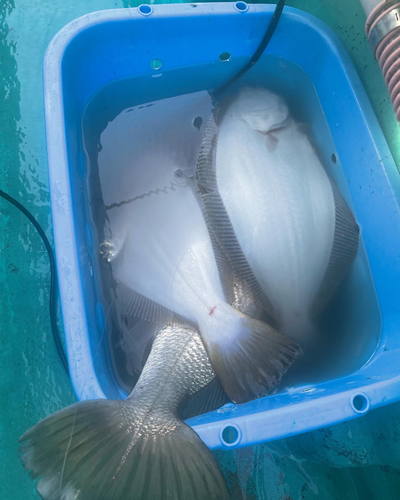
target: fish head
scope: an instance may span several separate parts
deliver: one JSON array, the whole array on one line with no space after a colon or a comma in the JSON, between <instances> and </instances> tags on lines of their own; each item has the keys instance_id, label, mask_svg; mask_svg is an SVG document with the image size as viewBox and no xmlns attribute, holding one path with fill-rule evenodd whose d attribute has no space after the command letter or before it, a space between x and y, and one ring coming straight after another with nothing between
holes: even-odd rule
<instances>
[{"instance_id":1,"label":"fish head","mask_svg":"<svg viewBox=\"0 0 400 500\"><path fill-rule=\"evenodd\" d=\"M242 120L250 127L256 131L265 134L273 130L281 127L284 122L288 119L289 115L288 107L282 98L272 92L262 88L258 88L244 87L238 94L236 98L230 107L230 114Z\"/></svg>"}]
</instances>

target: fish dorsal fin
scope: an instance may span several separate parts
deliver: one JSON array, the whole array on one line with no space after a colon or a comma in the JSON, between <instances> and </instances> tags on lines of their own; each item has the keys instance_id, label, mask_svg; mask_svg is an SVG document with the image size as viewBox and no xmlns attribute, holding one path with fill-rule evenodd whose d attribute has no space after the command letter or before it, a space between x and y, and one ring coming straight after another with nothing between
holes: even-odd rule
<instances>
[{"instance_id":1,"label":"fish dorsal fin","mask_svg":"<svg viewBox=\"0 0 400 500\"><path fill-rule=\"evenodd\" d=\"M217 190L216 165L216 150L219 130L214 113L212 114L207 123L204 133L205 135L201 145L198 157L196 169L196 180L201 193L208 192L214 192Z\"/></svg>"},{"instance_id":2,"label":"fish dorsal fin","mask_svg":"<svg viewBox=\"0 0 400 500\"><path fill-rule=\"evenodd\" d=\"M233 270L228 260L224 254L207 220L207 216L205 212L202 195L197 185L195 180L188 183L193 192L201 210L207 229L212 246L214 256L219 274L220 281L224 294L226 302L232 304L235 299L234 290L235 282L235 278Z\"/></svg>"},{"instance_id":3,"label":"fish dorsal fin","mask_svg":"<svg viewBox=\"0 0 400 500\"><path fill-rule=\"evenodd\" d=\"M206 221L217 265L219 271L220 279L225 296L227 302L235 308L243 313L260 320L264 310L264 314L263 320L274 328L277 328L277 322L265 309L256 298L253 294L254 290L250 288L247 282L243 281L233 269L229 261L222 250L209 225Z\"/></svg>"},{"instance_id":4,"label":"fish dorsal fin","mask_svg":"<svg viewBox=\"0 0 400 500\"><path fill-rule=\"evenodd\" d=\"M332 298L337 288L349 270L357 255L359 242L359 227L351 211L335 183L331 178L330 180L334 199L335 209L335 227L333 243L330 257L324 277L312 308L311 313L314 318L318 317L328 304Z\"/></svg>"},{"instance_id":5,"label":"fish dorsal fin","mask_svg":"<svg viewBox=\"0 0 400 500\"><path fill-rule=\"evenodd\" d=\"M182 419L187 419L195 416L200 415L219 408L230 401L217 377L214 380L194 394L188 397L184 403L183 403L179 413Z\"/></svg>"},{"instance_id":6,"label":"fish dorsal fin","mask_svg":"<svg viewBox=\"0 0 400 500\"><path fill-rule=\"evenodd\" d=\"M222 250L215 236L206 219L206 223L209 233L214 255L218 270L221 284L222 286L226 301L230 304L234 303L235 298L234 291L235 277L231 266L228 260Z\"/></svg>"},{"instance_id":7,"label":"fish dorsal fin","mask_svg":"<svg viewBox=\"0 0 400 500\"><path fill-rule=\"evenodd\" d=\"M205 219L215 240L221 249L222 253L229 262L238 277L251 292L257 304L272 318L276 321L276 315L272 303L264 293L241 249L222 199L218 190L216 170L216 155L218 136L218 127L216 119L212 114L207 124L205 131L205 137L199 152L196 173L196 180L203 200ZM225 268L220 270L220 276L224 276ZM221 265L222 260L216 264Z\"/></svg>"},{"instance_id":8,"label":"fish dorsal fin","mask_svg":"<svg viewBox=\"0 0 400 500\"><path fill-rule=\"evenodd\" d=\"M262 314L264 310L253 295L253 292L246 283L242 281L232 267L217 240L207 220L201 195L197 189L196 196L202 211L212 246L214 255L218 270L220 280L223 290L226 302L242 312L252 317L259 319L263 316L263 320L273 327L277 329L277 323L275 319L268 314Z\"/></svg>"},{"instance_id":9,"label":"fish dorsal fin","mask_svg":"<svg viewBox=\"0 0 400 500\"><path fill-rule=\"evenodd\" d=\"M143 295L133 290L121 282L118 282L115 293L118 312L123 316L130 316L132 315L140 319L157 323L163 325L171 321L174 318L184 319L167 308L149 299Z\"/></svg>"}]
</instances>

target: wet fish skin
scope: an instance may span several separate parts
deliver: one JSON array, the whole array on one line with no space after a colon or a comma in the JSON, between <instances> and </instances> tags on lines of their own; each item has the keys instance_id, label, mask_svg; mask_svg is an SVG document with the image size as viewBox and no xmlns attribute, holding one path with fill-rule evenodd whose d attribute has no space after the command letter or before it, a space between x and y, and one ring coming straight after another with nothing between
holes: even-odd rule
<instances>
[{"instance_id":1,"label":"wet fish skin","mask_svg":"<svg viewBox=\"0 0 400 500\"><path fill-rule=\"evenodd\" d=\"M188 183L170 191L136 200L129 213L125 212L123 217L125 224L119 221L119 225L129 227L122 242L118 242L119 250L111 261L113 276L119 284L119 302L127 304L123 310L124 314L131 314L143 319L163 322L168 315L176 314L197 325L214 369L231 400L240 403L265 395L273 389L300 352L299 346L276 331L272 326L243 314L228 303L221 282L221 278L215 258L212 245L202 211L192 185ZM174 162L159 168L157 182L167 185L176 168ZM140 185L141 190L149 191L151 185ZM255 353L263 353L258 358ZM161 315L160 306L164 309Z\"/></svg>"},{"instance_id":2,"label":"wet fish skin","mask_svg":"<svg viewBox=\"0 0 400 500\"><path fill-rule=\"evenodd\" d=\"M211 453L195 432L178 417L183 402L215 382L215 372L210 362L210 346L206 349L197 329L192 325L179 320L162 327L155 340L148 360L135 388L125 401L99 400L81 402L59 411L40 422L21 437L23 460L34 479L40 478L37 487L44 500L127 500L226 500L228 496L226 485ZM247 354L249 359L238 362L227 350L231 363L228 379L234 381L235 370L241 370L245 382L261 369L253 361L264 354L268 370L267 379L274 387L299 352L298 347L269 327L237 311L236 316L236 327L244 327L244 337L250 341ZM195 230L182 240L186 247L183 252L163 254L161 261L185 284L191 268L201 285L196 291L200 293L205 282L210 283L209 263L212 256L207 237L196 246L192 237L205 227L201 213L202 225L189 225ZM232 319L232 308L219 288L217 308L208 295L202 306L206 308L204 323L213 323L214 341L218 344L218 335L225 336L224 326L226 317ZM130 254L119 242L115 253L109 244L102 248L105 258L112 263ZM235 306L251 313L255 311L246 295L238 284L235 294ZM264 379L259 387L243 386L245 397L264 394L269 388ZM162 248L156 231L148 232L145 226L143 234L148 236L149 248ZM160 226L163 231L166 222L185 223L178 211L175 217L163 219ZM169 275L160 296L164 301L170 289ZM159 192L160 197L169 195L175 191ZM210 279L216 279L218 273L215 268ZM199 262L206 264L198 274ZM256 357L252 337L255 332ZM138 252L134 251L130 256L137 257ZM184 290L194 289L186 284ZM172 173L177 165L170 165ZM149 268L158 261L154 258ZM173 297L177 303L178 294Z\"/></svg>"},{"instance_id":3,"label":"wet fish skin","mask_svg":"<svg viewBox=\"0 0 400 500\"><path fill-rule=\"evenodd\" d=\"M210 362L199 332L193 325L178 320L159 328L155 336L149 357L134 389L125 401L102 400L81 402L53 414L36 425L21 437L24 464L34 478L40 478L37 488L44 499L74 498L78 500L108 500L112 498L116 500L188 500L224 500L229 498L223 478L211 453L194 431L185 424L179 416L186 405L189 411L197 409L192 415L217 408L226 400ZM253 303L254 297L233 272L231 280L233 303L241 311L261 318L263 311ZM105 247L113 252L113 241L107 241ZM86 474L90 464L96 473ZM135 330L138 337L142 334Z\"/></svg>"},{"instance_id":4,"label":"wet fish skin","mask_svg":"<svg viewBox=\"0 0 400 500\"><path fill-rule=\"evenodd\" d=\"M106 214L101 238L114 243L112 248L103 244L100 250L110 264L113 275L118 284L116 293L121 315L133 315L142 320L153 321L163 325L175 315L197 325L215 371L233 401L244 402L269 393L277 384L301 350L295 343L279 334L272 325L255 320L232 308L226 296L201 207L196 196L196 187L190 172L194 173L195 162L204 133L204 126L197 127L202 120L206 121L212 110L212 99L207 91L160 100L145 106L137 106L121 113L101 135L102 149L98 156L98 169L102 197Z\"/></svg>"},{"instance_id":5,"label":"wet fish skin","mask_svg":"<svg viewBox=\"0 0 400 500\"><path fill-rule=\"evenodd\" d=\"M191 498L199 500L227 500L229 496L223 477L211 452L192 429L179 418L179 410L183 402L190 396L209 385L214 379L215 375L198 331L192 325L174 322L161 328L154 341L151 352L139 380L129 397L124 401L99 400L81 402L55 413L29 430L20 440L26 442L21 449L25 466L34 478L41 478L37 486L39 492L45 500L57 500L61 498L83 500L165 500L185 500Z\"/></svg>"},{"instance_id":6,"label":"wet fish skin","mask_svg":"<svg viewBox=\"0 0 400 500\"><path fill-rule=\"evenodd\" d=\"M356 256L358 245L358 227L340 192L326 173L308 139L290 116L287 105L281 97L264 89L243 88L225 109L217 109L208 126L208 137L203 145L198 164L197 179L203 197L207 219L220 244L234 269L242 276L251 271L262 289L267 301L272 304L280 330L304 347L313 343L316 330L311 320L317 304L320 310L325 306Z\"/></svg>"}]
</instances>

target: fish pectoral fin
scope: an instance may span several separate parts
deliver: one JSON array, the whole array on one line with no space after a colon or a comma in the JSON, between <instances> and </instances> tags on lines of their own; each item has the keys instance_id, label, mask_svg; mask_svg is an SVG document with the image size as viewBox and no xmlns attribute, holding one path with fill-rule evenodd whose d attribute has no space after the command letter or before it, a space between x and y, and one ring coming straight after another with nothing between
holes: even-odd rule
<instances>
[{"instance_id":1,"label":"fish pectoral fin","mask_svg":"<svg viewBox=\"0 0 400 500\"><path fill-rule=\"evenodd\" d=\"M272 132L268 132L264 134L265 136L265 143L267 147L267 149L271 152L275 151L276 148L279 142L279 140L277 136Z\"/></svg>"},{"instance_id":2,"label":"fish pectoral fin","mask_svg":"<svg viewBox=\"0 0 400 500\"><path fill-rule=\"evenodd\" d=\"M211 452L194 431L173 414L163 415L164 420L150 425L148 421L140 420L141 411L135 411L134 401L93 400L81 402L57 412L40 422L19 439L25 442L21 448L22 460L34 479L41 477L36 487L44 500L76 499L85 500L115 499L146 500L163 500L167 498L178 500L228 500L229 496L224 479Z\"/></svg>"},{"instance_id":3,"label":"fish pectoral fin","mask_svg":"<svg viewBox=\"0 0 400 500\"><path fill-rule=\"evenodd\" d=\"M275 125L266 131L260 133L265 136L265 141L267 148L272 153L276 148L280 140L279 138L280 134L288 128L288 127L292 125L292 120L289 118L279 124Z\"/></svg>"},{"instance_id":4,"label":"fish pectoral fin","mask_svg":"<svg viewBox=\"0 0 400 500\"><path fill-rule=\"evenodd\" d=\"M278 385L282 377L302 351L299 345L287 337L281 334L267 324L236 311L238 315L235 327L223 332L203 332L200 326L200 331L212 365L228 397L235 403L243 403L267 395Z\"/></svg>"},{"instance_id":5,"label":"fish pectoral fin","mask_svg":"<svg viewBox=\"0 0 400 500\"><path fill-rule=\"evenodd\" d=\"M171 321L175 317L179 317L167 308L155 302L141 294L135 291L121 282L118 282L115 292L116 294L117 311L122 316L134 316L140 319L153 322L160 324L164 324Z\"/></svg>"}]
</instances>

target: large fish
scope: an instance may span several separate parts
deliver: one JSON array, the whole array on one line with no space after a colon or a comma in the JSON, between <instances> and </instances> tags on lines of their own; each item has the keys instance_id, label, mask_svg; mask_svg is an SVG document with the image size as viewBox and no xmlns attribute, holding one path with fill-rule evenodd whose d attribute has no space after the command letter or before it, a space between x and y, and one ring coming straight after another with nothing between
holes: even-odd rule
<instances>
[{"instance_id":1,"label":"large fish","mask_svg":"<svg viewBox=\"0 0 400 500\"><path fill-rule=\"evenodd\" d=\"M44 500L162 500L166 499L177 500L223 500L229 498L223 477L212 454L195 432L179 418L179 409L186 398L210 384L215 376L198 332L193 326L172 322L160 330L154 341L150 355L139 380L131 394L125 401L99 400L81 402L59 411L40 422L21 437L21 441L27 441L22 448L24 464L34 478L41 478L36 488Z\"/></svg>"},{"instance_id":2,"label":"large fish","mask_svg":"<svg viewBox=\"0 0 400 500\"><path fill-rule=\"evenodd\" d=\"M191 325L180 321L173 321L157 331L148 360L134 389L125 401L99 400L81 402L59 411L40 422L21 437L24 464L34 478L40 478L37 488L44 500L216 500L227 500L229 496L223 477L211 452L194 431L181 419L220 407L227 399L214 373L198 330ZM244 312L260 316L261 310L254 306L252 299L238 279L233 276L232 285L233 304ZM147 326L141 332L136 328L136 341L142 334L147 339L152 328Z\"/></svg>"},{"instance_id":3,"label":"large fish","mask_svg":"<svg viewBox=\"0 0 400 500\"><path fill-rule=\"evenodd\" d=\"M118 297L122 314L132 314L143 319L163 324L176 314L198 326L212 365L230 399L235 402L243 402L265 395L278 384L282 376L300 352L299 346L267 324L243 314L228 303L224 289L226 285L226 276L219 272L212 244L200 205L195 193L195 183L184 173L191 165L185 163L192 155L193 142L184 143L180 137L188 129L197 133L192 124L197 112L193 112L183 125L179 120L165 127L164 136L174 132L164 146L150 147L157 142L149 132L141 137L143 154L140 164L135 162L130 166L131 184L128 203L109 205L108 212L110 223L110 237L118 250L110 257L114 277L119 284ZM178 135L180 147L173 147ZM103 141L103 149L107 149L107 142ZM176 149L180 154L171 154ZM149 140L149 148L144 146Z\"/></svg>"},{"instance_id":4,"label":"large fish","mask_svg":"<svg viewBox=\"0 0 400 500\"><path fill-rule=\"evenodd\" d=\"M313 320L329 301L357 254L359 229L351 212L333 181L329 178L308 139L291 117L287 106L282 98L262 88L244 88L228 105L218 108L209 121L199 156L196 177L203 199L207 220L230 263L243 279L251 275L261 287L267 300L272 304L276 319L282 332L294 339L304 347L312 344Z\"/></svg>"}]
</instances>

